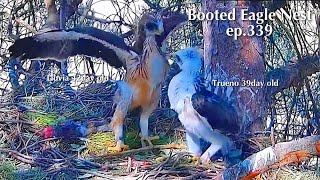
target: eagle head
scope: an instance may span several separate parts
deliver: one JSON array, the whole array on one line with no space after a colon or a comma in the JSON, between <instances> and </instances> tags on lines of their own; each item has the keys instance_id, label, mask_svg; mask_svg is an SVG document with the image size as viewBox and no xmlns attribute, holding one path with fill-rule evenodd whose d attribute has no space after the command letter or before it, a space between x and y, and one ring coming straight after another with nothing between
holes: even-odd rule
<instances>
[{"instance_id":1,"label":"eagle head","mask_svg":"<svg viewBox=\"0 0 320 180\"><path fill-rule=\"evenodd\" d=\"M164 32L164 28L161 14L159 13L147 12L149 13L146 13L142 16L139 25L139 29L143 31L144 31L146 36L155 35L160 35Z\"/></svg>"},{"instance_id":2,"label":"eagle head","mask_svg":"<svg viewBox=\"0 0 320 180\"><path fill-rule=\"evenodd\" d=\"M184 49L183 49L176 52L174 54L175 61L179 66L181 70L195 70L197 71L201 69L203 60L203 51L201 48L197 47L192 47Z\"/></svg>"}]
</instances>

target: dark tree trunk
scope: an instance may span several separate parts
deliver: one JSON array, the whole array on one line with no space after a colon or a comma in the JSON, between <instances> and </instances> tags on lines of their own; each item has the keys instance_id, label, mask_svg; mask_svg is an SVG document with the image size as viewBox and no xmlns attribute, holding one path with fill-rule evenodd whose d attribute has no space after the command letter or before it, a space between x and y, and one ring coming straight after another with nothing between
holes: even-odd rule
<instances>
[{"instance_id":1,"label":"dark tree trunk","mask_svg":"<svg viewBox=\"0 0 320 180\"><path fill-rule=\"evenodd\" d=\"M209 83L208 85L210 89L224 96L228 96L231 92L230 99L238 109L239 123L243 130L249 130L250 132L261 131L264 127L263 121L266 116L267 104L265 90L265 86L245 86L241 87L242 80L246 80L264 82L266 78L264 62L264 54L263 37L255 37L241 36L236 40L232 37L227 36L226 31L227 27L234 28L238 28L242 26L244 32L248 31L248 25L253 24L253 21L243 21L239 19L240 11L239 5L246 6L249 8L249 12L261 11L262 8L261 3L247 2L241 2L235 3L235 1L218 2L214 0L203 0L203 12L213 12L218 9L221 12L227 12L236 7L236 21L203 21L205 68L205 76ZM224 87L213 86L213 80L226 81L235 81L239 82L240 86Z\"/></svg>"},{"instance_id":2,"label":"dark tree trunk","mask_svg":"<svg viewBox=\"0 0 320 180\"><path fill-rule=\"evenodd\" d=\"M294 61L282 67L266 72L264 60L264 43L262 37L256 37L240 36L237 41L232 37L228 37L226 33L226 28L236 28L241 27L245 33L249 25L254 25L252 21L243 21L238 16L236 21L203 21L204 43L205 73L209 88L224 97L228 97L238 109L239 123L246 132L254 132L263 130L267 114L268 103L271 103L272 96L285 89L303 83L306 77L320 71L320 64L319 55L309 55ZM269 147L254 154L236 165L226 169L221 175L214 178L224 180L239 179L245 177L244 179L250 179L274 167L279 164L284 165L288 163L292 163L292 158L296 158L302 156L306 159L319 154L320 150L320 136L309 136L296 141L286 142L277 144L273 147ZM227 12L233 8L236 8L236 14L240 15L239 5L247 6L250 12L262 11L261 2L245 2L241 1L236 3L230 1L220 2L209 0L202 0L203 12L214 12L218 7L220 12ZM265 83L274 80L278 80L278 86L244 86L224 88L213 86L213 80L230 81L240 81L243 79L261 81ZM278 9L286 3L276 1L268 7L272 10ZM300 162L300 159L293 162ZM288 157L290 161L287 161Z\"/></svg>"}]
</instances>

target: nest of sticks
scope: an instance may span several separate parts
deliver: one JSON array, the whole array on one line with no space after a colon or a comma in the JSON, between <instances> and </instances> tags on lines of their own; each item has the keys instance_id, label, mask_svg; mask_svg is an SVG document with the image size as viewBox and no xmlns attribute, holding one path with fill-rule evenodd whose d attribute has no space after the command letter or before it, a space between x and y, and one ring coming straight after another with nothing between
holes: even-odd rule
<instances>
[{"instance_id":1,"label":"nest of sticks","mask_svg":"<svg viewBox=\"0 0 320 180\"><path fill-rule=\"evenodd\" d=\"M154 142L154 147L141 147L137 124L138 117L132 114L127 117L125 123L127 131L124 142L129 145L130 150L118 153L108 152L107 147L116 145L112 132L100 132L92 134L85 138L67 139L59 139L55 138L41 139L38 134L45 126L54 125L67 120L88 121L104 121L109 122L113 113L112 103L115 86L112 82L91 84L72 93L66 93L63 87L44 86L41 93L30 93L26 96L24 91L13 92L2 98L4 103L0 106L0 153L2 161L0 167L0 179L27 179L31 177L35 179L89 179L93 178L102 179L154 179L158 178L169 179L213 179L227 167L221 158L206 166L195 165L191 157L185 150L185 133L175 113L169 107L165 84L161 98L161 102L150 118L150 129L156 134L160 136L160 140ZM249 155L270 145L270 138L262 135L253 137L234 137L237 141L252 147L248 151L243 153ZM289 174L273 172L272 177L276 174L281 177Z\"/></svg>"}]
</instances>

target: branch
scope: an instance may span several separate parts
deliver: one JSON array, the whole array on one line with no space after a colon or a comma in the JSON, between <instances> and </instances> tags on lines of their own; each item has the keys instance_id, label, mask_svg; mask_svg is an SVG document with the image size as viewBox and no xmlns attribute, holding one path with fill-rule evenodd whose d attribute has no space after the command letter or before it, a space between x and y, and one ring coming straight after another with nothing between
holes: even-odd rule
<instances>
[{"instance_id":1,"label":"branch","mask_svg":"<svg viewBox=\"0 0 320 180\"><path fill-rule=\"evenodd\" d=\"M91 15L87 15L83 18L86 18L92 20L97 21L103 24L109 24L116 23L122 25L127 26L131 28L134 28L134 25L126 23L126 22L119 20L110 20L99 18ZM82 15L81 17L83 17Z\"/></svg>"},{"instance_id":2,"label":"branch","mask_svg":"<svg viewBox=\"0 0 320 180\"><path fill-rule=\"evenodd\" d=\"M152 9L159 10L161 7L160 8L159 4L152 3L150 0L144 0L145 3Z\"/></svg>"},{"instance_id":3,"label":"branch","mask_svg":"<svg viewBox=\"0 0 320 180\"><path fill-rule=\"evenodd\" d=\"M66 0L60 0L60 4L59 15L59 23L60 21L59 26L60 29L65 29L67 19L66 18L66 7L67 3L66 5Z\"/></svg>"},{"instance_id":4,"label":"branch","mask_svg":"<svg viewBox=\"0 0 320 180\"><path fill-rule=\"evenodd\" d=\"M85 5L84 10L81 16L80 15L79 23L82 24L83 24L84 20L88 14L89 10L90 11L92 4L93 0L90 0L86 2L86 7Z\"/></svg>"},{"instance_id":5,"label":"branch","mask_svg":"<svg viewBox=\"0 0 320 180\"><path fill-rule=\"evenodd\" d=\"M254 178L255 176L268 170L277 167L293 163L298 163L304 160L306 160L315 155L320 156L320 135L315 136L309 136L301 139L295 140L288 142L282 142L277 144L273 147L269 147L252 155L247 158L242 162L232 167L227 169L215 179L229 180L230 179L238 179L242 178L242 180Z\"/></svg>"},{"instance_id":6,"label":"branch","mask_svg":"<svg viewBox=\"0 0 320 180\"><path fill-rule=\"evenodd\" d=\"M157 149L186 149L186 146L182 145L177 145L169 144L167 145L160 145L148 146L137 149L133 149L125 151L113 153L111 153L101 156L105 158L111 157L118 156L119 156L127 154L136 153L150 150ZM101 157L100 155L99 159Z\"/></svg>"},{"instance_id":7,"label":"branch","mask_svg":"<svg viewBox=\"0 0 320 180\"><path fill-rule=\"evenodd\" d=\"M38 32L30 25L24 21L19 18L15 18L15 21L19 24L30 30L31 32L35 34L36 33Z\"/></svg>"},{"instance_id":8,"label":"branch","mask_svg":"<svg viewBox=\"0 0 320 180\"><path fill-rule=\"evenodd\" d=\"M279 85L277 86L269 86L267 87L267 91L268 97L271 97L277 93L292 86L297 86L298 84L303 82L304 78L313 74L320 71L320 57L318 56L306 56L304 58L289 64L283 67L275 69L271 71L267 74L267 81L271 81L272 79L277 80L279 80Z\"/></svg>"}]
</instances>

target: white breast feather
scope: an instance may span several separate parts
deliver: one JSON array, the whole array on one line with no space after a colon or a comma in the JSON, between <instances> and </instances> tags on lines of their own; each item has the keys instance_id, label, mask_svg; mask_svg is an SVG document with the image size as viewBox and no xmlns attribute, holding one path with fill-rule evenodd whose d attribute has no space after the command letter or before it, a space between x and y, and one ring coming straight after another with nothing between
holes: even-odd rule
<instances>
[{"instance_id":1,"label":"white breast feather","mask_svg":"<svg viewBox=\"0 0 320 180\"><path fill-rule=\"evenodd\" d=\"M193 76L187 73L181 72L178 75L174 76L169 85L168 90L168 95L171 107L171 109L175 110L179 115L179 119L186 129L193 132L194 134L198 134L197 131L201 131L201 128L208 128L211 130L213 130L211 126L208 122L206 118L203 117L193 108L191 100L192 96L196 91L194 87L194 80ZM188 99L187 103L185 104L185 99Z\"/></svg>"},{"instance_id":2,"label":"white breast feather","mask_svg":"<svg viewBox=\"0 0 320 180\"><path fill-rule=\"evenodd\" d=\"M191 98L194 93L196 92L193 84L194 82L194 78L189 74L181 72L178 75L174 76L169 85L168 90L168 95L171 107L171 109L175 110L178 114L180 114L183 108L184 104L184 99L188 97Z\"/></svg>"}]
</instances>

